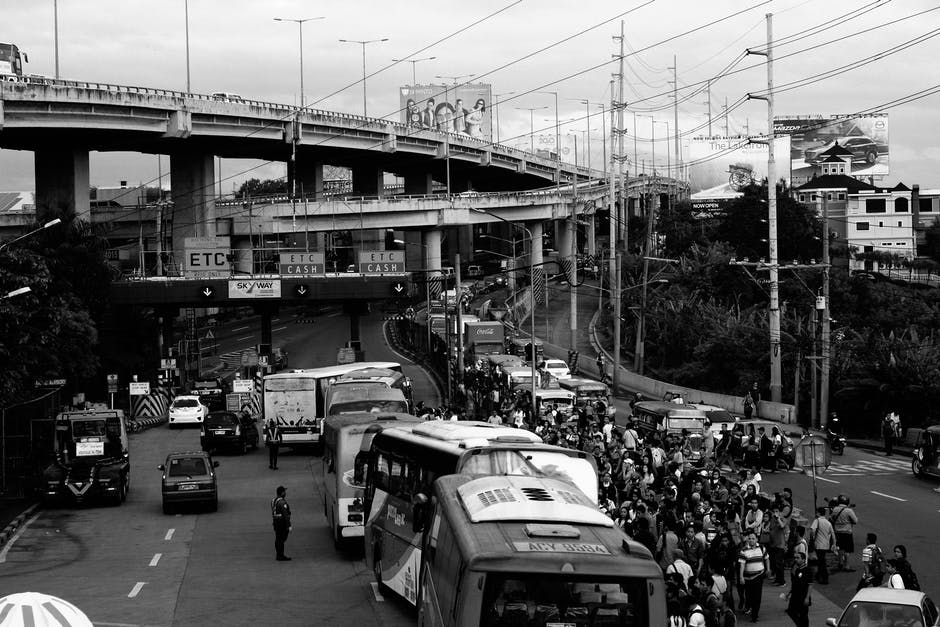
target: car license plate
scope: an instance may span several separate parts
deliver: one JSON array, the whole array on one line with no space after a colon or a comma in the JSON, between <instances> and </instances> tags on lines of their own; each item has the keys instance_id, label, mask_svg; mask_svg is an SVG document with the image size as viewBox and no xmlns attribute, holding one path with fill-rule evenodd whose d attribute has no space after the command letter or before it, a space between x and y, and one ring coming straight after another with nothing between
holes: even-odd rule
<instances>
[{"instance_id":1,"label":"car license plate","mask_svg":"<svg viewBox=\"0 0 940 627\"><path fill-rule=\"evenodd\" d=\"M179 486L179 490L184 491L196 490L198 486L195 484L182 484Z\"/></svg>"},{"instance_id":2,"label":"car license plate","mask_svg":"<svg viewBox=\"0 0 940 627\"><path fill-rule=\"evenodd\" d=\"M214 430L214 434L217 435L223 435L227 432L224 430Z\"/></svg>"}]
</instances>

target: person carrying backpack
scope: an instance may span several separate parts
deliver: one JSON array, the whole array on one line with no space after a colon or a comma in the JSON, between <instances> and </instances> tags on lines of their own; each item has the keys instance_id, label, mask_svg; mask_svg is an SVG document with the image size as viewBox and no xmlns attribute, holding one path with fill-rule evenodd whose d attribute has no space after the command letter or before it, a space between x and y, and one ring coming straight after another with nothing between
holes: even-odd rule
<instances>
[{"instance_id":1,"label":"person carrying backpack","mask_svg":"<svg viewBox=\"0 0 940 627\"><path fill-rule=\"evenodd\" d=\"M914 590L919 591L921 589L916 575L913 570L911 565L907 558L907 550L905 545L894 545L893 550L897 573L902 577L905 589Z\"/></svg>"},{"instance_id":2,"label":"person carrying backpack","mask_svg":"<svg viewBox=\"0 0 940 627\"><path fill-rule=\"evenodd\" d=\"M862 553L863 572L862 577L858 585L857 590L867 587L878 587L883 583L886 571L886 560L883 551L877 544L877 535L874 533L868 533L866 537L867 544Z\"/></svg>"}]
</instances>

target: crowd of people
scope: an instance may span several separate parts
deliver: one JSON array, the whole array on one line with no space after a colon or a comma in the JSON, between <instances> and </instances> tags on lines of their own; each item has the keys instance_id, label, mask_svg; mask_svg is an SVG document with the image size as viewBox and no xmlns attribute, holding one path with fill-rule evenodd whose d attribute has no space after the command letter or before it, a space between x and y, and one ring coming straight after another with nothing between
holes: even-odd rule
<instances>
[{"instance_id":1,"label":"crowd of people","mask_svg":"<svg viewBox=\"0 0 940 627\"><path fill-rule=\"evenodd\" d=\"M460 386L460 411L418 410L427 418L459 420L487 416L488 422L532 430L547 443L589 452L597 463L599 482L598 504L630 537L647 547L662 568L667 582L668 609L673 625L724 627L735 624L739 615L757 623L761 609L764 586L787 587L786 572L790 570L787 613L798 627L807 625L812 583L827 585L831 571L853 572L856 566L862 570L858 587L884 585L917 589L918 584L903 545L894 546L892 558L886 560L874 534L869 534L858 565L853 564L858 517L845 494L829 500L814 513L797 508L790 488L769 495L762 488L762 472L775 472L779 467L772 449L779 434L746 433L740 427L721 432L718 438L708 435L701 451L690 451L685 435L638 432L631 415L618 426L604 403L577 405L568 414L550 406L534 417L525 391L507 392L483 369L469 368ZM762 442L769 442L766 456L762 450Z\"/></svg>"}]
</instances>

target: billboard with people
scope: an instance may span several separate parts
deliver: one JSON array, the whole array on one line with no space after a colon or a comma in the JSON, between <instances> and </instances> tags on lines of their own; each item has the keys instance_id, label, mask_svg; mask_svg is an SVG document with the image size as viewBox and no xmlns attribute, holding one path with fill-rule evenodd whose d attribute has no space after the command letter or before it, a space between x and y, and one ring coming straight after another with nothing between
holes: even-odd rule
<instances>
[{"instance_id":1,"label":"billboard with people","mask_svg":"<svg viewBox=\"0 0 940 627\"><path fill-rule=\"evenodd\" d=\"M456 133L492 142L491 85L482 83L469 83L457 85L414 85L400 87L400 99L401 121L407 126Z\"/></svg>"},{"instance_id":2,"label":"billboard with people","mask_svg":"<svg viewBox=\"0 0 940 627\"><path fill-rule=\"evenodd\" d=\"M837 144L852 153L850 176L872 177L879 179L889 175L888 116L885 112L858 116L845 115L799 115L774 116L774 128L777 135L787 135L791 138L790 149L791 167L794 185L798 185L809 181L819 170L820 155Z\"/></svg>"}]
</instances>

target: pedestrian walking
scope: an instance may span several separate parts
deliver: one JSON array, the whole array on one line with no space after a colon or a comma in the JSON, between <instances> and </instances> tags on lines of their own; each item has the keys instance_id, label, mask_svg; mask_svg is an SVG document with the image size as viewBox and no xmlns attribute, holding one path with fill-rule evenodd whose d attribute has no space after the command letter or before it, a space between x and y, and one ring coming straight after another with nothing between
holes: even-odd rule
<instances>
[{"instance_id":1,"label":"pedestrian walking","mask_svg":"<svg viewBox=\"0 0 940 627\"><path fill-rule=\"evenodd\" d=\"M752 621L757 623L762 599L762 591L765 574L769 568L767 552L758 543L758 535L751 530L745 533L745 544L739 555L739 579L744 585L744 599L745 610L750 612Z\"/></svg>"},{"instance_id":2,"label":"pedestrian walking","mask_svg":"<svg viewBox=\"0 0 940 627\"><path fill-rule=\"evenodd\" d=\"M869 532L866 536L866 545L862 552L862 562L863 568L862 577L857 587L857 590L867 587L878 587L884 582L886 571L886 559L883 550L877 545L877 534Z\"/></svg>"},{"instance_id":3,"label":"pedestrian walking","mask_svg":"<svg viewBox=\"0 0 940 627\"><path fill-rule=\"evenodd\" d=\"M787 594L788 603L786 613L793 621L796 627L808 627L808 616L811 603L811 574L804 554L797 552L794 556L794 566L791 572L791 587Z\"/></svg>"},{"instance_id":4,"label":"pedestrian walking","mask_svg":"<svg viewBox=\"0 0 940 627\"><path fill-rule=\"evenodd\" d=\"M849 499L847 495L843 494L837 497L837 504L832 508L831 519L835 533L837 547L839 555L839 568L847 572L854 572L855 569L848 567L849 554L854 553L854 526L858 524L858 520L854 511L849 505Z\"/></svg>"},{"instance_id":5,"label":"pedestrian walking","mask_svg":"<svg viewBox=\"0 0 940 627\"><path fill-rule=\"evenodd\" d=\"M276 490L276 496L272 499L271 506L272 518L275 535L275 539L276 561L289 561L293 559L285 555L284 551L287 538L292 529L291 514L290 507L286 499L286 495L287 489L283 486L278 486Z\"/></svg>"},{"instance_id":6,"label":"pedestrian walking","mask_svg":"<svg viewBox=\"0 0 940 627\"><path fill-rule=\"evenodd\" d=\"M826 558L827 554L835 544L835 539L833 526L827 517L826 507L822 506L817 508L816 517L810 527L810 541L816 557L816 568L815 579L819 584L827 585L829 576Z\"/></svg>"},{"instance_id":7,"label":"pedestrian walking","mask_svg":"<svg viewBox=\"0 0 940 627\"><path fill-rule=\"evenodd\" d=\"M758 383L754 382L750 390L747 390L743 399L745 419L750 419L755 411L757 410L761 399Z\"/></svg>"},{"instance_id":8,"label":"pedestrian walking","mask_svg":"<svg viewBox=\"0 0 940 627\"><path fill-rule=\"evenodd\" d=\"M279 448L282 441L282 435L278 425L272 417L266 424L264 430L265 443L269 452L269 469L278 469L278 462Z\"/></svg>"},{"instance_id":9,"label":"pedestrian walking","mask_svg":"<svg viewBox=\"0 0 940 627\"><path fill-rule=\"evenodd\" d=\"M602 383L608 383L609 379L606 368L606 361L604 358L603 354L598 354L596 360L596 364L598 371L599 378Z\"/></svg>"},{"instance_id":10,"label":"pedestrian walking","mask_svg":"<svg viewBox=\"0 0 940 627\"><path fill-rule=\"evenodd\" d=\"M895 429L889 413L882 419L882 434L884 441L885 456L892 456L895 436Z\"/></svg>"}]
</instances>

